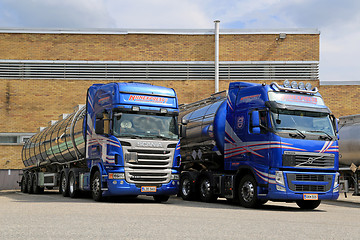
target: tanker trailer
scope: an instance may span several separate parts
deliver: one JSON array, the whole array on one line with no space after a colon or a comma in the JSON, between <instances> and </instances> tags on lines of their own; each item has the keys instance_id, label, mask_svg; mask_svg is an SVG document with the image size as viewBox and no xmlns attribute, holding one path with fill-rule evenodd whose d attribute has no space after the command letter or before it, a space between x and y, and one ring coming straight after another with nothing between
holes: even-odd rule
<instances>
[{"instance_id":1,"label":"tanker trailer","mask_svg":"<svg viewBox=\"0 0 360 240\"><path fill-rule=\"evenodd\" d=\"M285 81L283 86L273 83L269 85L241 82L231 82L228 91L215 94L208 98L192 103L180 106L179 122L181 126L181 153L182 159L179 195L185 200L199 199L203 201L210 202L222 197L232 201L238 201L243 207L257 207L269 200L288 202L295 201L299 207L306 209L315 209L323 199L337 199L339 194L338 169L337 121L325 104L317 89L308 84L305 89L304 84L293 82L290 87L290 82Z\"/></svg>"},{"instance_id":2,"label":"tanker trailer","mask_svg":"<svg viewBox=\"0 0 360 240\"><path fill-rule=\"evenodd\" d=\"M359 180L360 158L360 115L351 115L349 116L344 116L339 118L339 138L340 136L339 144L339 148L340 156L339 160L340 168L339 167L340 173L341 182L343 185L345 194L348 191L350 187L354 189L354 195L359 195Z\"/></svg>"},{"instance_id":3,"label":"tanker trailer","mask_svg":"<svg viewBox=\"0 0 360 240\"><path fill-rule=\"evenodd\" d=\"M46 188L59 187L59 192L65 196L76 197L80 191L91 191L94 200L99 201L105 196L130 195L150 195L158 202L167 201L170 195L178 193L178 170L180 161L178 128L177 124L178 108L176 92L172 89L140 83L111 83L107 84L94 84L88 89L86 105L78 107L71 115L62 114L60 120L51 122L50 126L44 129L30 138L23 147L22 158L25 166L21 182L21 192L40 193Z\"/></svg>"}]
</instances>

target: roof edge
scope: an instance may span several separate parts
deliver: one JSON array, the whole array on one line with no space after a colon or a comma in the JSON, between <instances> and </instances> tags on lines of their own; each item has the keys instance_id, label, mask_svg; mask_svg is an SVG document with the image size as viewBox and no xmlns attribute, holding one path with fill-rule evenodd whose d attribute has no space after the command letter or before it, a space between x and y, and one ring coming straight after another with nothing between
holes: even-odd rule
<instances>
[{"instance_id":1,"label":"roof edge","mask_svg":"<svg viewBox=\"0 0 360 240\"><path fill-rule=\"evenodd\" d=\"M72 28L0 28L0 33L7 33L50 34L110 34L114 35L133 34L144 34L179 35L214 35L214 29L132 29L110 28L86 28L82 29ZM281 33L292 34L320 34L320 31L318 29L306 28L295 28L291 29L220 29L220 34L236 35L243 34L277 34Z\"/></svg>"}]
</instances>

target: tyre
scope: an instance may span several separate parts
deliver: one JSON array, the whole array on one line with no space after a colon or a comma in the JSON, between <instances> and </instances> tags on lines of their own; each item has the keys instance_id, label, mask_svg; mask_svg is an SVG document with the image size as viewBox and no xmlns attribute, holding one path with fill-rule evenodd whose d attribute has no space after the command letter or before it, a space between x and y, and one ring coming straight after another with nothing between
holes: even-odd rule
<instances>
[{"instance_id":1,"label":"tyre","mask_svg":"<svg viewBox=\"0 0 360 240\"><path fill-rule=\"evenodd\" d=\"M189 174L185 174L181 176L180 183L180 191L179 193L183 200L188 200L186 201L194 200L195 196L195 194L193 190L194 188L194 184L195 184L193 180Z\"/></svg>"},{"instance_id":2,"label":"tyre","mask_svg":"<svg viewBox=\"0 0 360 240\"><path fill-rule=\"evenodd\" d=\"M159 203L169 201L167 200L171 197L167 195L154 195L153 197L155 201L155 202Z\"/></svg>"},{"instance_id":3,"label":"tyre","mask_svg":"<svg viewBox=\"0 0 360 240\"><path fill-rule=\"evenodd\" d=\"M59 191L61 192L64 197L68 197L69 195L69 191L68 180L66 176L66 174L64 171L61 175L60 182L60 187Z\"/></svg>"},{"instance_id":4,"label":"tyre","mask_svg":"<svg viewBox=\"0 0 360 240\"><path fill-rule=\"evenodd\" d=\"M212 183L209 176L204 176L200 178L199 187L199 196L201 201L206 202L214 202L217 198L213 192L213 188Z\"/></svg>"},{"instance_id":5,"label":"tyre","mask_svg":"<svg viewBox=\"0 0 360 240\"><path fill-rule=\"evenodd\" d=\"M40 189L44 189L38 186L38 180L37 175L38 174L34 173L32 179L32 184L33 190L32 190L34 194L39 194L43 192L44 191Z\"/></svg>"},{"instance_id":6,"label":"tyre","mask_svg":"<svg viewBox=\"0 0 360 240\"><path fill-rule=\"evenodd\" d=\"M103 197L102 196L101 183L100 172L96 171L92 178L91 184L92 198L96 201L102 201Z\"/></svg>"},{"instance_id":7,"label":"tyre","mask_svg":"<svg viewBox=\"0 0 360 240\"><path fill-rule=\"evenodd\" d=\"M27 175L28 174L24 173L21 180L21 191L22 193L26 193L28 192L27 187Z\"/></svg>"},{"instance_id":8,"label":"tyre","mask_svg":"<svg viewBox=\"0 0 360 240\"><path fill-rule=\"evenodd\" d=\"M239 201L241 206L248 208L255 208L261 206L264 201L258 200L257 195L257 185L256 181L252 175L247 175L241 179L239 184L238 191Z\"/></svg>"},{"instance_id":9,"label":"tyre","mask_svg":"<svg viewBox=\"0 0 360 240\"><path fill-rule=\"evenodd\" d=\"M33 174L29 173L27 175L27 190L29 194L32 194L33 192L33 184L32 175Z\"/></svg>"},{"instance_id":10,"label":"tyre","mask_svg":"<svg viewBox=\"0 0 360 240\"><path fill-rule=\"evenodd\" d=\"M71 172L69 176L69 195L71 198L75 198L78 197L79 194L79 190L77 189L76 182L75 173L73 172Z\"/></svg>"},{"instance_id":11,"label":"tyre","mask_svg":"<svg viewBox=\"0 0 360 240\"><path fill-rule=\"evenodd\" d=\"M299 200L297 201L296 202L296 203L301 209L312 210L316 208L320 205L321 201L322 200Z\"/></svg>"}]
</instances>

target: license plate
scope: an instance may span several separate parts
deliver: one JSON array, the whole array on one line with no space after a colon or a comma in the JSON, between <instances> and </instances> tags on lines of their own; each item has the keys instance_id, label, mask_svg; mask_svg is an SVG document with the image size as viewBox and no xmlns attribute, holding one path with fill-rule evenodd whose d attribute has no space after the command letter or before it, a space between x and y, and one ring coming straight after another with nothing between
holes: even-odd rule
<instances>
[{"instance_id":1,"label":"license plate","mask_svg":"<svg viewBox=\"0 0 360 240\"><path fill-rule=\"evenodd\" d=\"M156 186L142 186L141 188L141 192L156 192L157 188L156 190Z\"/></svg>"},{"instance_id":2,"label":"license plate","mask_svg":"<svg viewBox=\"0 0 360 240\"><path fill-rule=\"evenodd\" d=\"M318 194L303 194L303 200L318 200Z\"/></svg>"}]
</instances>

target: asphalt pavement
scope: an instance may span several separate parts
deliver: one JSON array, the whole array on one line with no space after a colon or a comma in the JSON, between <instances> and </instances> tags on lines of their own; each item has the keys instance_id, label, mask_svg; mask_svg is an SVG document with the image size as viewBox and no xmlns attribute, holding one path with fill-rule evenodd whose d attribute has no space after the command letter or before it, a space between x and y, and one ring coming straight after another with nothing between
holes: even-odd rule
<instances>
[{"instance_id":1,"label":"asphalt pavement","mask_svg":"<svg viewBox=\"0 0 360 240\"><path fill-rule=\"evenodd\" d=\"M359 203L360 205L360 196L357 196L353 195L353 192L348 192L350 193L340 193L340 195L338 199L336 201L344 202L355 203Z\"/></svg>"},{"instance_id":2,"label":"asphalt pavement","mask_svg":"<svg viewBox=\"0 0 360 240\"><path fill-rule=\"evenodd\" d=\"M354 192L349 192L347 193L340 193L339 198L336 200L334 201L345 202L352 203L356 203L360 204L360 196L357 196L352 193ZM11 192L19 192L20 190L15 189L17 190L0 190L0 193Z\"/></svg>"}]
</instances>

